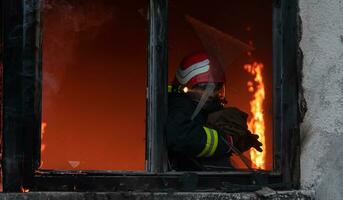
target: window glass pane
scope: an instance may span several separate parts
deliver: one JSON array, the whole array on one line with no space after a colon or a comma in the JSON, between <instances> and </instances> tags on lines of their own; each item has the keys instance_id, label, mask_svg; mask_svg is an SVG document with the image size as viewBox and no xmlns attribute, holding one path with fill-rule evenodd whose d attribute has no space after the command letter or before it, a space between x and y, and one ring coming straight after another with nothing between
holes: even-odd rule
<instances>
[{"instance_id":1,"label":"window glass pane","mask_svg":"<svg viewBox=\"0 0 343 200\"><path fill-rule=\"evenodd\" d=\"M218 166L224 169L247 169L244 163L236 156L231 156L224 152L229 151L221 140L232 141L238 149L246 150L244 145L254 144L258 146L254 137L248 134L248 130L259 136L259 141L263 143L263 153L258 153L254 150L248 150L243 154L253 162L248 162L250 167L258 169L271 170L273 166L272 101L272 1L247 0L237 1L218 0L209 2L192 0L186 1L174 0L170 2L169 11L169 84L175 86L169 94L169 111L167 138L171 162L182 163L181 169L204 167L203 170L216 170ZM237 107L240 111L230 108L224 116L228 116L225 122L229 126L234 124L235 120L238 124L237 131L229 127L224 132L222 126L208 120L208 115L218 108L208 106L212 94L225 96L227 103L224 107ZM210 97L204 98L204 93L199 93L207 90ZM218 75L218 70L225 75L225 80ZM185 93L175 98L175 93ZM244 113L248 113L248 118L244 120ZM210 134L203 126L210 128ZM214 83L214 88L209 87L210 83ZM226 133L232 137L222 137ZM174 88L181 85L181 90ZM218 135L212 133L212 128ZM187 87L186 93L182 88ZM181 103L184 106L176 106Z\"/></svg>"},{"instance_id":2,"label":"window glass pane","mask_svg":"<svg viewBox=\"0 0 343 200\"><path fill-rule=\"evenodd\" d=\"M145 170L145 146L146 138L145 134L146 74L146 20L139 11L146 7L146 1L142 0L129 1L123 0L112 1L108 0L46 0L44 4L43 17L43 85L42 122L42 145L41 168L46 169L91 170Z\"/></svg>"}]
</instances>

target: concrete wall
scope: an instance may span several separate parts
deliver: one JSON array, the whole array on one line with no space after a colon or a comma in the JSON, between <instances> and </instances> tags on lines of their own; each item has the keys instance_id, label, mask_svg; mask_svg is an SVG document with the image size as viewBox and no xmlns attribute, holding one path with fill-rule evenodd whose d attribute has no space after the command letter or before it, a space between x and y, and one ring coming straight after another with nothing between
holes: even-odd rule
<instances>
[{"instance_id":1,"label":"concrete wall","mask_svg":"<svg viewBox=\"0 0 343 200\"><path fill-rule=\"evenodd\" d=\"M303 25L303 32L300 46L304 54L303 71L303 80L304 94L308 108L304 121L301 126L301 141L302 145L301 160L301 184L304 189L311 188L315 190L315 194L318 199L343 199L343 0L299 0L300 15Z\"/></svg>"}]
</instances>

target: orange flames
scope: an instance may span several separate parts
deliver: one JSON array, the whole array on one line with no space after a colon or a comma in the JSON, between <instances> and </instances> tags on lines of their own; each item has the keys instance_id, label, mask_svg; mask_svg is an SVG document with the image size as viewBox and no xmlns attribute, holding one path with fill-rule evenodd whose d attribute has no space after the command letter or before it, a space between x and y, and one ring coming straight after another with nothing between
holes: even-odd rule
<instances>
[{"instance_id":1,"label":"orange flames","mask_svg":"<svg viewBox=\"0 0 343 200\"><path fill-rule=\"evenodd\" d=\"M266 162L266 152L265 143L266 145L265 136L265 124L263 112L263 105L265 97L265 87L262 74L263 64L255 62L251 64L244 65L244 69L249 73L254 76L254 81L247 81L248 91L253 93L253 98L250 102L250 109L252 116L248 123L249 130L253 133L259 135L259 140L263 145L263 152L259 152L254 149L250 149L250 156L253 163L251 167L258 169L266 169L265 160Z\"/></svg>"},{"instance_id":2,"label":"orange flames","mask_svg":"<svg viewBox=\"0 0 343 200\"><path fill-rule=\"evenodd\" d=\"M21 191L22 193L26 193L29 192L29 189L27 189L23 187L21 187Z\"/></svg>"},{"instance_id":3,"label":"orange flames","mask_svg":"<svg viewBox=\"0 0 343 200\"><path fill-rule=\"evenodd\" d=\"M44 136L46 127L47 125L47 123L43 122L41 124L41 141L43 141ZM46 144L42 143L41 146L41 156L44 151L46 147ZM43 165L43 161L41 161L41 165L40 167L44 166Z\"/></svg>"}]
</instances>

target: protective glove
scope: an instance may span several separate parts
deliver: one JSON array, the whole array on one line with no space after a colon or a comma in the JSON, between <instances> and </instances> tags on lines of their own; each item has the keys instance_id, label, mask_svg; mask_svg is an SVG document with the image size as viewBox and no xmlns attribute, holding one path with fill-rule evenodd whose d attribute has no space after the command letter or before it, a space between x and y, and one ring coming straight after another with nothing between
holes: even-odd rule
<instances>
[{"instance_id":1,"label":"protective glove","mask_svg":"<svg viewBox=\"0 0 343 200\"><path fill-rule=\"evenodd\" d=\"M228 138L230 135L234 145L240 152L244 152L248 150L252 147L261 152L262 150L262 143L258 141L258 135L251 133L248 129L247 124L247 120L248 114L234 107L228 107L216 112L214 112L208 115L207 122L208 126L217 130L223 137Z\"/></svg>"},{"instance_id":2,"label":"protective glove","mask_svg":"<svg viewBox=\"0 0 343 200\"><path fill-rule=\"evenodd\" d=\"M248 150L252 147L256 149L257 151L261 152L263 151L262 147L262 143L259 141L258 140L259 136L255 134L253 134L249 131L248 131L246 136L242 137L238 137L234 142L234 146L242 153Z\"/></svg>"},{"instance_id":3,"label":"protective glove","mask_svg":"<svg viewBox=\"0 0 343 200\"><path fill-rule=\"evenodd\" d=\"M208 115L207 121L207 125L214 128L224 135L230 135L234 137L241 137L247 135L248 128L247 127L247 114L234 107L228 107L216 112L214 112Z\"/></svg>"}]
</instances>

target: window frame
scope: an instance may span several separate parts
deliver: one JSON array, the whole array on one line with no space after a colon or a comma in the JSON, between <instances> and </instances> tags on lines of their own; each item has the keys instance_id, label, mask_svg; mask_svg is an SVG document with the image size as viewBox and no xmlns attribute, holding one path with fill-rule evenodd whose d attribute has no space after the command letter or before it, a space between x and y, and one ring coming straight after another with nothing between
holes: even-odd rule
<instances>
[{"instance_id":1,"label":"window frame","mask_svg":"<svg viewBox=\"0 0 343 200\"><path fill-rule=\"evenodd\" d=\"M168 9L167 0L149 0L149 9L148 16L149 24L148 45L147 112L147 163L146 172L98 170L94 171L80 170L75 171L67 170L39 170L40 160L40 144L42 81L41 31L40 4L41 0L15 0L9 1L1 0L4 45L3 120L3 187L5 192L20 192L24 187L32 191L159 191L223 191L228 192L253 191L265 186L275 189L284 189L297 188L299 184L299 116L298 93L300 81L299 42L298 0L273 0L273 94L274 170L268 172L264 171L210 172L173 172L167 171L167 154L163 130L166 121L167 107L167 74L168 70L167 53L167 15Z\"/></svg>"}]
</instances>

